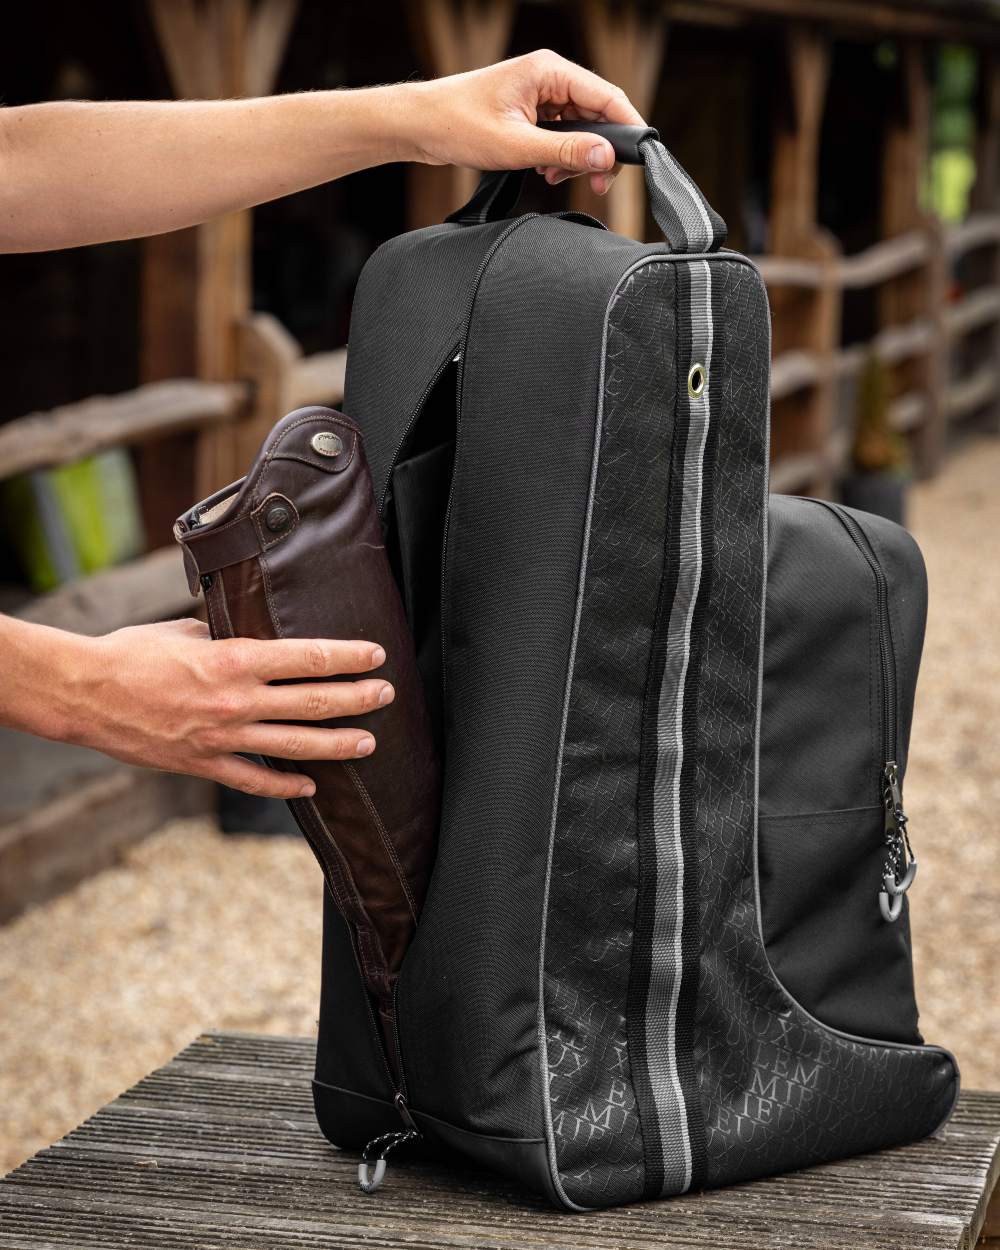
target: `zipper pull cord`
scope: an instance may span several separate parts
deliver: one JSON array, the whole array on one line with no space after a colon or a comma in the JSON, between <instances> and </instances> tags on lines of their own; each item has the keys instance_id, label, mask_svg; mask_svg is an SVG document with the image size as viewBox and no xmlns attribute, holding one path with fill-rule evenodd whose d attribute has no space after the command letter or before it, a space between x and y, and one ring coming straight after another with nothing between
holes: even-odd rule
<instances>
[{"instance_id":1,"label":"zipper pull cord","mask_svg":"<svg viewBox=\"0 0 1000 1250\"><path fill-rule=\"evenodd\" d=\"M392 1152L418 1138L420 1134L412 1129L406 1131L387 1134L370 1141L364 1148L362 1159L358 1166L358 1183L363 1192L372 1195L381 1185L386 1174L388 1157ZM374 1175L369 1171L374 1162Z\"/></svg>"},{"instance_id":2,"label":"zipper pull cord","mask_svg":"<svg viewBox=\"0 0 1000 1250\"><path fill-rule=\"evenodd\" d=\"M895 761L888 761L883 771L885 819L884 825L887 855L883 865L883 888L878 895L881 914L887 923L895 923L902 911L903 897L913 883L917 870L917 860L913 853L907 829L908 819L903 808L898 766Z\"/></svg>"},{"instance_id":3,"label":"zipper pull cord","mask_svg":"<svg viewBox=\"0 0 1000 1250\"><path fill-rule=\"evenodd\" d=\"M405 1131L386 1134L370 1141L365 1147L358 1168L358 1183L364 1193L372 1194L380 1187L385 1177L389 1155L400 1148L420 1139L422 1135L411 1115L402 1094L398 1092L394 1101L397 1109L406 1127ZM374 1174L369 1170L374 1162Z\"/></svg>"}]
</instances>

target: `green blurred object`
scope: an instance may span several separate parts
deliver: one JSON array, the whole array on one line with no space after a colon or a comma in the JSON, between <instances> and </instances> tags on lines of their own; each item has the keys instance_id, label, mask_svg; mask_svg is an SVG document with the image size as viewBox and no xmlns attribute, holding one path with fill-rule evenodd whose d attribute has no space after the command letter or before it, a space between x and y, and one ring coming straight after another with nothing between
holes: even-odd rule
<instances>
[{"instance_id":1,"label":"green blurred object","mask_svg":"<svg viewBox=\"0 0 1000 1250\"><path fill-rule=\"evenodd\" d=\"M976 52L968 46L947 44L940 47L936 56L933 94L931 148L924 198L925 206L947 223L959 222L966 217L976 173L974 150L976 129L975 104L979 69Z\"/></svg>"},{"instance_id":2,"label":"green blurred object","mask_svg":"<svg viewBox=\"0 0 1000 1250\"><path fill-rule=\"evenodd\" d=\"M146 547L132 461L124 449L113 449L71 464L21 475L0 483L0 506L5 534L21 565L26 582L34 592L42 593L83 575L116 565L141 553Z\"/></svg>"},{"instance_id":3,"label":"green blurred object","mask_svg":"<svg viewBox=\"0 0 1000 1250\"><path fill-rule=\"evenodd\" d=\"M890 417L890 377L888 368L875 353L870 353L866 358L859 382L851 460L854 470L865 473L886 472L908 474L910 466L908 445L902 435L892 428Z\"/></svg>"}]
</instances>

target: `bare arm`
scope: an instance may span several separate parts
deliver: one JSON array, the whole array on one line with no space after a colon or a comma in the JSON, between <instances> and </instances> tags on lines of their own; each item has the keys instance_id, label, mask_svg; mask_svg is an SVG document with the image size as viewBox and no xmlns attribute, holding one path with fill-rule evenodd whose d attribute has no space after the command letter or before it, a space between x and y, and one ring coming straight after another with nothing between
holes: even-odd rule
<instances>
[{"instance_id":1,"label":"bare arm","mask_svg":"<svg viewBox=\"0 0 1000 1250\"><path fill-rule=\"evenodd\" d=\"M244 101L135 103L57 103L0 110L0 251L26 251L67 247L173 230L284 195L371 165L399 159L485 168L537 167L551 183L585 172L598 192L606 191L615 173L611 145L585 132L555 135L536 128L539 117L642 122L621 91L551 52L540 52L452 78L351 92L322 92ZM92 639L0 617L0 725L85 745L132 763L208 777L249 792L287 798L313 792L310 779L253 765L238 752L288 759L351 758L375 750L374 737L363 729L309 725L341 716L355 717L395 697L391 686L376 676L326 683L321 677L376 671L385 660L379 647L355 641L210 641L206 627L195 620L137 627ZM295 684L269 684L287 678L305 679Z\"/></svg>"},{"instance_id":2,"label":"bare arm","mask_svg":"<svg viewBox=\"0 0 1000 1250\"><path fill-rule=\"evenodd\" d=\"M211 640L206 625L192 619L123 629L96 639L0 616L0 650L6 678L0 685L0 724L41 736L91 747L129 763L210 778L249 793L292 799L315 792L313 782L304 775L272 770L239 757L238 752L295 760L361 758L375 750L375 738L364 727L364 714L392 701L394 688L374 672L384 663L384 651L372 642L325 640ZM360 720L360 726L332 728L308 723L344 716ZM324 681L324 677L359 674L355 681ZM268 684L288 678L300 679L293 684Z\"/></svg>"},{"instance_id":3,"label":"bare arm","mask_svg":"<svg viewBox=\"0 0 1000 1250\"><path fill-rule=\"evenodd\" d=\"M0 251L35 251L149 235L180 228L292 193L373 165L404 160L495 168L540 167L552 182L579 172L590 172L596 191L606 191L615 159L608 143L591 135L551 135L534 126L539 115L641 122L625 96L610 84L551 52L540 52L452 78L352 91L323 91L246 100L93 103L61 102L0 109Z\"/></svg>"}]
</instances>

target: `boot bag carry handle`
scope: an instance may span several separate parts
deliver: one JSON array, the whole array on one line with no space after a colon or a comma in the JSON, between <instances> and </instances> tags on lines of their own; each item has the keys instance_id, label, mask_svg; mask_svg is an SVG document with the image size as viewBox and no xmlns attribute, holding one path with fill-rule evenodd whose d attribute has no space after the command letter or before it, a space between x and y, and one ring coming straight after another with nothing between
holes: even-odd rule
<instances>
[{"instance_id":1,"label":"boot bag carry handle","mask_svg":"<svg viewBox=\"0 0 1000 1250\"><path fill-rule=\"evenodd\" d=\"M684 253L703 253L717 251L726 240L726 224L705 199L695 183L659 140L658 132L654 128L605 122L574 121L540 122L541 128L555 132L595 134L610 141L620 164L643 164L653 215L672 251ZM468 203L445 219L452 224L475 225L500 220L514 212L526 171L486 171Z\"/></svg>"}]
</instances>

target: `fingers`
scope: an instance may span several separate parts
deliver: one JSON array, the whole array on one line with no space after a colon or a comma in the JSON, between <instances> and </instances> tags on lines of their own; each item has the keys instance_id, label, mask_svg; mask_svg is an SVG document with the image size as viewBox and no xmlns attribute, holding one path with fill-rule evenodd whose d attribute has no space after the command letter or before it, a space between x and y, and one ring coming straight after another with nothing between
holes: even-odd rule
<instances>
[{"instance_id":1,"label":"fingers","mask_svg":"<svg viewBox=\"0 0 1000 1250\"><path fill-rule=\"evenodd\" d=\"M318 678L371 671L385 662L385 653L382 647L369 641L317 639L308 640L290 639L261 640L233 639L215 643L222 662L228 664L238 673L251 674L264 681L313 677Z\"/></svg>"},{"instance_id":2,"label":"fingers","mask_svg":"<svg viewBox=\"0 0 1000 1250\"><path fill-rule=\"evenodd\" d=\"M543 80L547 83L550 93L549 98L554 101L563 101L579 110L581 114L629 125L645 125L644 121L623 90L592 72L550 51L545 50L534 55L542 59Z\"/></svg>"},{"instance_id":3,"label":"fingers","mask_svg":"<svg viewBox=\"0 0 1000 1250\"><path fill-rule=\"evenodd\" d=\"M313 721L365 714L391 703L396 695L391 684L379 679L362 679L357 681L343 682L337 681L261 687L253 711L254 719L261 720Z\"/></svg>"},{"instance_id":4,"label":"fingers","mask_svg":"<svg viewBox=\"0 0 1000 1250\"><path fill-rule=\"evenodd\" d=\"M524 165L551 168L559 173L557 181L576 173L608 173L615 167L615 151L608 140L585 131L562 133L549 132L534 126L524 126L522 138L524 145Z\"/></svg>"},{"instance_id":5,"label":"fingers","mask_svg":"<svg viewBox=\"0 0 1000 1250\"><path fill-rule=\"evenodd\" d=\"M265 755L276 758L299 760L345 760L361 758L370 755L375 748L375 738L366 731L353 728L319 728L301 725L260 723L246 726L240 731L238 751Z\"/></svg>"},{"instance_id":6,"label":"fingers","mask_svg":"<svg viewBox=\"0 0 1000 1250\"><path fill-rule=\"evenodd\" d=\"M282 772L233 755L216 757L206 767L201 774L221 784L254 796L288 799L309 797L315 793L315 784L306 775Z\"/></svg>"}]
</instances>

